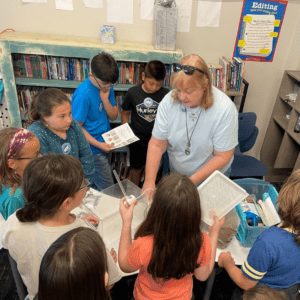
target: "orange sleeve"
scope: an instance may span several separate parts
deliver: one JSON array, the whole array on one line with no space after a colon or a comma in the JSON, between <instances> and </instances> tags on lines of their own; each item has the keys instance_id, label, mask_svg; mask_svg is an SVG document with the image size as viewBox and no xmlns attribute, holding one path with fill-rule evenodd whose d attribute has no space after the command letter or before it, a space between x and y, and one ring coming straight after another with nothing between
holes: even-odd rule
<instances>
[{"instance_id":1,"label":"orange sleeve","mask_svg":"<svg viewBox=\"0 0 300 300\"><path fill-rule=\"evenodd\" d=\"M127 260L130 265L134 268L139 269L142 267L142 263L140 255L140 248L142 240L141 238L136 239L138 240L134 240L131 246L127 255Z\"/></svg>"},{"instance_id":2,"label":"orange sleeve","mask_svg":"<svg viewBox=\"0 0 300 300\"><path fill-rule=\"evenodd\" d=\"M211 247L209 238L207 234L202 232L202 245L199 254L198 258L197 263L199 263L201 267L204 266L205 266L210 262L211 258Z\"/></svg>"}]
</instances>

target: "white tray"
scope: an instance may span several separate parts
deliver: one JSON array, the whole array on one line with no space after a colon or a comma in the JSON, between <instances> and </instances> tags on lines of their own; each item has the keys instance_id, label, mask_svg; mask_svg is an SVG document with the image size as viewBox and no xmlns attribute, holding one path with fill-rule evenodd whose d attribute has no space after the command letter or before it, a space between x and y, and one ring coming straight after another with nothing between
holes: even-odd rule
<instances>
[{"instance_id":1,"label":"white tray","mask_svg":"<svg viewBox=\"0 0 300 300\"><path fill-rule=\"evenodd\" d=\"M214 222L213 215L216 214L220 219L224 216L240 202L248 196L248 193L242 188L219 171L216 171L210 175L197 189L199 193L202 213L202 220L208 225L212 226Z\"/></svg>"}]
</instances>

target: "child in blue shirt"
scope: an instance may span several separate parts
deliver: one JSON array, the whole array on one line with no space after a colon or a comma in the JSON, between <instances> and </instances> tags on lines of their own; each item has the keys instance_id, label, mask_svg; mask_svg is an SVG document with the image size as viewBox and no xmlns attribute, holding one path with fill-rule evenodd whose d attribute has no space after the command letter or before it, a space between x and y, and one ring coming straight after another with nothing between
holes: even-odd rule
<instances>
[{"instance_id":1,"label":"child in blue shirt","mask_svg":"<svg viewBox=\"0 0 300 300\"><path fill-rule=\"evenodd\" d=\"M92 187L100 191L114 184L112 176L111 168L108 161L108 154L114 147L104 142L102 134L110 130L110 122L116 119L118 115L118 110L116 106L113 87L117 82L119 73L116 61L110 54L102 52L91 59L91 73L89 73L89 78L84 81L76 90L73 95L72 102L72 107L74 119L76 119L81 127L92 150L95 167L95 179Z\"/></svg>"},{"instance_id":2,"label":"child in blue shirt","mask_svg":"<svg viewBox=\"0 0 300 300\"><path fill-rule=\"evenodd\" d=\"M95 169L91 150L87 141L79 125L72 117L71 101L69 99L61 90L53 88L49 88L37 94L31 102L28 111L30 125L29 130L33 132L38 137L41 147L41 154L52 153L61 154L69 154L79 159L82 164L85 176L91 183L94 181Z\"/></svg>"},{"instance_id":3,"label":"child in blue shirt","mask_svg":"<svg viewBox=\"0 0 300 300\"><path fill-rule=\"evenodd\" d=\"M220 267L224 267L233 281L243 290L247 290L253 287L257 284L262 285L266 285L274 289L285 291L291 300L296 300L300 286L300 196L300 168L292 173L280 191L277 201L279 204L278 213L283 222L278 225L273 226L261 233L250 250L249 254L241 269L237 268L229 251L221 253L218 259L218 263Z\"/></svg>"}]
</instances>

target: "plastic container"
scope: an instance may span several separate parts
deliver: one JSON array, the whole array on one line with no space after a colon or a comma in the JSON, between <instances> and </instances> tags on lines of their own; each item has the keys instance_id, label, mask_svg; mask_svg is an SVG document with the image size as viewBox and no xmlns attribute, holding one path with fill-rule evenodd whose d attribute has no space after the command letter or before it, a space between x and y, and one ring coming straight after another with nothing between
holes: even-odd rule
<instances>
[{"instance_id":1,"label":"plastic container","mask_svg":"<svg viewBox=\"0 0 300 300\"><path fill-rule=\"evenodd\" d=\"M83 200L85 204L100 220L98 229L105 243L108 248L118 245L121 233L122 221L119 211L120 200L124 197L122 192L118 184L115 184L110 187L101 191L102 192L93 191L93 195L87 195L86 199ZM128 196L132 195L136 197L138 204L134 209L132 224L132 237L136 230L145 218L148 206L148 198L142 193L140 188L127 179L122 181L121 181L123 188Z\"/></svg>"},{"instance_id":2,"label":"plastic container","mask_svg":"<svg viewBox=\"0 0 300 300\"><path fill-rule=\"evenodd\" d=\"M224 216L231 210L240 202L248 196L247 192L237 184L224 175L220 171L216 171L210 175L197 189L199 193L200 197L202 213L202 220L207 224L211 226L214 222L212 217L215 213L220 219Z\"/></svg>"},{"instance_id":3,"label":"plastic container","mask_svg":"<svg viewBox=\"0 0 300 300\"><path fill-rule=\"evenodd\" d=\"M248 178L244 179L238 179L233 181L244 189L250 194L255 194L256 198L264 201L263 196L264 193L269 193L271 199L276 209L275 204L277 200L278 193L274 186L267 182L257 179ZM242 209L239 203L235 208L240 218L241 222L238 228L238 232L236 235L237 239L240 240L241 244L245 247L252 247L257 237L264 231L270 227L266 226L249 226L246 220L246 216Z\"/></svg>"}]
</instances>

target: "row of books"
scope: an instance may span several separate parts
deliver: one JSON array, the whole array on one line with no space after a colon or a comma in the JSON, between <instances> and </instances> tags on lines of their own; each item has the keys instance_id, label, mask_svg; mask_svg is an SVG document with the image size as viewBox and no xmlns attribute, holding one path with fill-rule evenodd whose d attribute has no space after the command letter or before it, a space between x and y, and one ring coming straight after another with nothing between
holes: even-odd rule
<instances>
[{"instance_id":1,"label":"row of books","mask_svg":"<svg viewBox=\"0 0 300 300\"><path fill-rule=\"evenodd\" d=\"M89 75L90 63L88 59L84 59L61 57L50 56L40 55L18 54L13 53L12 57L14 72L15 77L41 78L44 79L69 80L83 81L88 78Z\"/></svg>"},{"instance_id":2,"label":"row of books","mask_svg":"<svg viewBox=\"0 0 300 300\"><path fill-rule=\"evenodd\" d=\"M143 73L145 69L146 63L138 62L116 62L118 63L119 73L119 77L118 82L121 84L137 84L142 83L142 73ZM164 82L164 86L169 87L170 85L170 80L172 69L170 65L165 65L166 69L166 76Z\"/></svg>"},{"instance_id":3,"label":"row of books","mask_svg":"<svg viewBox=\"0 0 300 300\"><path fill-rule=\"evenodd\" d=\"M41 78L44 79L67 80L83 81L88 78L90 70L90 61L87 59L50 56L43 55L21 54L13 53L12 58L15 77ZM119 70L119 78L118 82L121 84L137 84L142 83L142 74L144 71L146 63L134 62L122 62L117 62ZM164 84L166 86L170 86L171 69L170 65L166 65L166 69L167 73Z\"/></svg>"},{"instance_id":4,"label":"row of books","mask_svg":"<svg viewBox=\"0 0 300 300\"><path fill-rule=\"evenodd\" d=\"M40 87L32 86L34 87L22 86L18 86L17 89L17 94L19 105L20 111L23 112L27 111L29 107L29 105L35 95L45 89L45 87ZM72 100L73 90L71 89L61 89L63 88L59 89L62 90L67 96L70 100L71 101Z\"/></svg>"},{"instance_id":5,"label":"row of books","mask_svg":"<svg viewBox=\"0 0 300 300\"><path fill-rule=\"evenodd\" d=\"M225 92L230 91L242 91L242 83L244 75L245 63L244 61L237 57L234 57L232 61L227 60L224 56L219 58L219 64L215 64L209 63L208 66L211 73L212 79L212 84L216 87L220 89Z\"/></svg>"},{"instance_id":6,"label":"row of books","mask_svg":"<svg viewBox=\"0 0 300 300\"><path fill-rule=\"evenodd\" d=\"M122 105L124 101L126 93L127 92L115 92L115 97L116 105L118 109L118 114L121 115L122 109Z\"/></svg>"}]
</instances>

